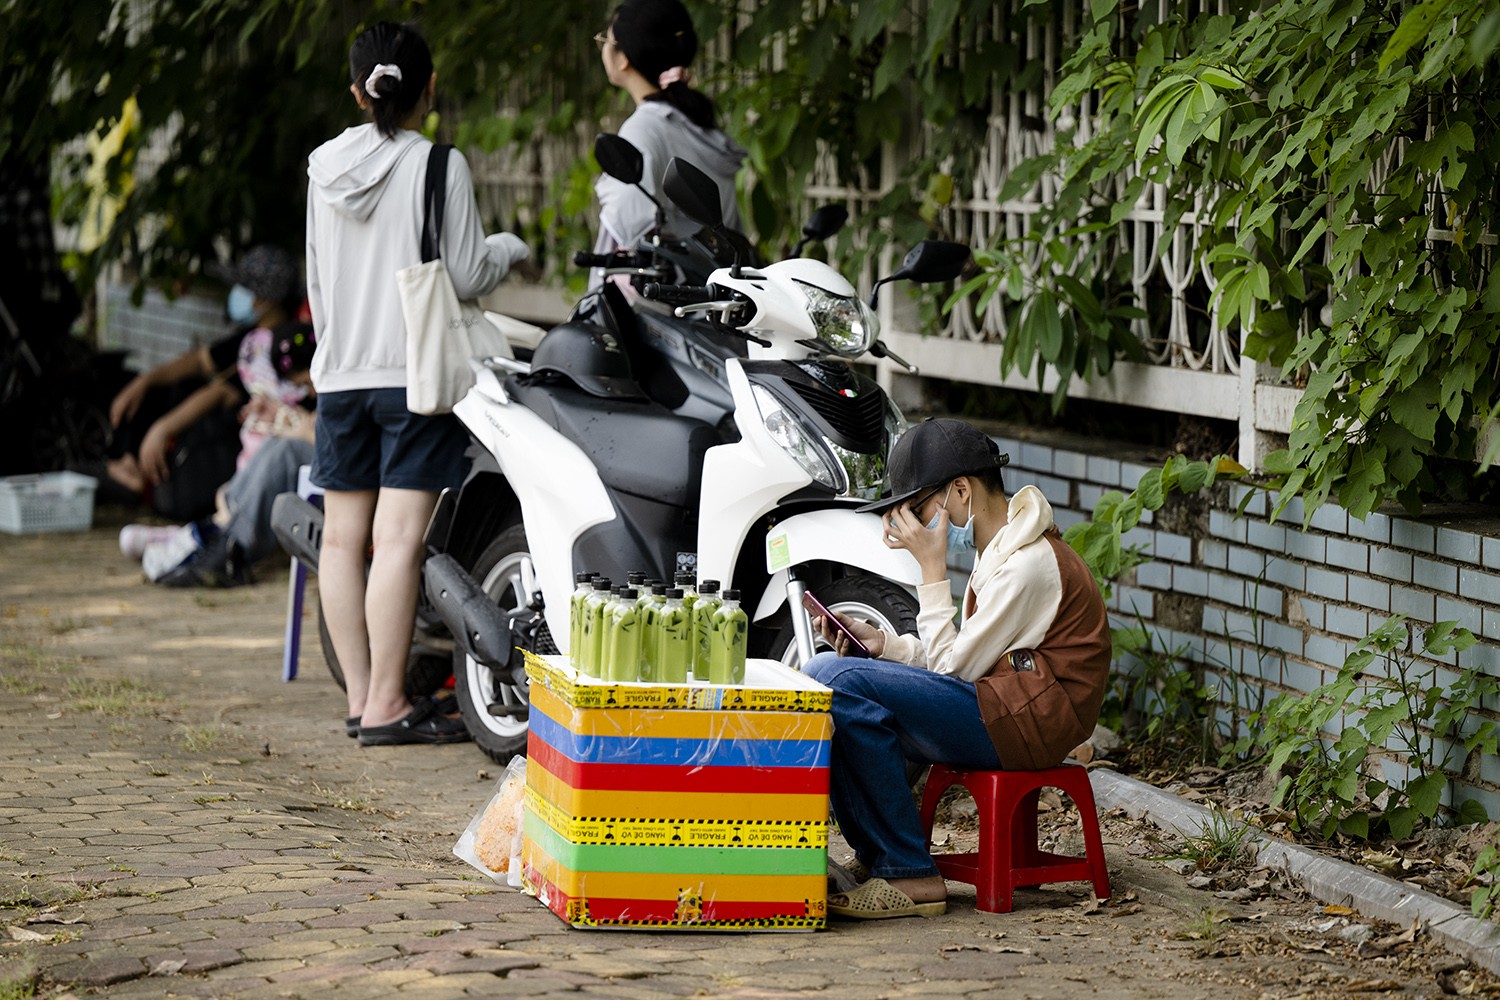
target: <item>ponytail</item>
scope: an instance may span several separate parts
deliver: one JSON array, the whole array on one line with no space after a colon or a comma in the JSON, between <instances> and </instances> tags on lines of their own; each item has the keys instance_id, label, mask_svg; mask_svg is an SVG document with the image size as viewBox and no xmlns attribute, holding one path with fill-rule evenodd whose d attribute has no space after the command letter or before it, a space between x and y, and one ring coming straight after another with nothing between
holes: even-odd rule
<instances>
[{"instance_id":1,"label":"ponytail","mask_svg":"<svg viewBox=\"0 0 1500 1000\"><path fill-rule=\"evenodd\" d=\"M400 130L400 125L421 100L433 72L431 51L414 26L381 22L362 32L352 44L349 55L352 83L364 94L377 129L385 136L392 137Z\"/></svg>"},{"instance_id":2,"label":"ponytail","mask_svg":"<svg viewBox=\"0 0 1500 1000\"><path fill-rule=\"evenodd\" d=\"M717 128L715 108L710 98L689 86L687 68L698 51L698 38L690 16L680 0L626 0L615 10L611 23L615 42L637 72L661 89L645 98L665 102L682 113L696 126L703 129Z\"/></svg>"}]
</instances>

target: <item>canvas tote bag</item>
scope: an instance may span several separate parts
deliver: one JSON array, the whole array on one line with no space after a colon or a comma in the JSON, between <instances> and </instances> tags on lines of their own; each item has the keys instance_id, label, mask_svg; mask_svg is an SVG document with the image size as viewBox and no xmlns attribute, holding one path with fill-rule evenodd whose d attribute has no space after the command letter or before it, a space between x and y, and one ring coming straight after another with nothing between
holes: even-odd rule
<instances>
[{"instance_id":1,"label":"canvas tote bag","mask_svg":"<svg viewBox=\"0 0 1500 1000\"><path fill-rule=\"evenodd\" d=\"M449 412L474 384L475 378L469 362L475 356L513 356L504 334L489 321L474 301L460 301L439 251L446 194L447 161L452 146L433 144L429 155L424 188L424 216L421 243L422 263L396 271L396 280L407 331L407 407L411 412L430 415Z\"/></svg>"}]
</instances>

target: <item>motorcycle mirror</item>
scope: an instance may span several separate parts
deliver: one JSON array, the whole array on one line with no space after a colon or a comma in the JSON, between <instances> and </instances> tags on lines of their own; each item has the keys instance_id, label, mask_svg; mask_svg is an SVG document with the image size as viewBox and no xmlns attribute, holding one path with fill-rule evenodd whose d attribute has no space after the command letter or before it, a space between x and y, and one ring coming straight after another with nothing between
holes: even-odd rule
<instances>
[{"instance_id":1,"label":"motorcycle mirror","mask_svg":"<svg viewBox=\"0 0 1500 1000\"><path fill-rule=\"evenodd\" d=\"M802 226L802 238L796 245L792 252L791 257L799 257L808 242L828 239L842 229L848 218L848 210L842 203L819 206Z\"/></svg>"},{"instance_id":2,"label":"motorcycle mirror","mask_svg":"<svg viewBox=\"0 0 1500 1000\"><path fill-rule=\"evenodd\" d=\"M604 133L597 136L594 145L594 155L602 170L610 177L633 186L643 193L656 207L656 226L659 231L665 224L665 215L661 203L641 184L644 174L643 155L631 142L616 134Z\"/></svg>"},{"instance_id":3,"label":"motorcycle mirror","mask_svg":"<svg viewBox=\"0 0 1500 1000\"><path fill-rule=\"evenodd\" d=\"M605 133L597 136L593 148L595 158L605 174L624 183L635 185L640 183L643 177L644 170L642 154L631 142L615 134Z\"/></svg>"},{"instance_id":4,"label":"motorcycle mirror","mask_svg":"<svg viewBox=\"0 0 1500 1000\"><path fill-rule=\"evenodd\" d=\"M876 302L879 287L888 282L905 279L920 283L933 283L951 280L958 277L970 257L971 251L967 245L948 241L927 240L921 242L906 255L900 268L894 273L877 281L873 287L869 304L873 308Z\"/></svg>"},{"instance_id":5,"label":"motorcycle mirror","mask_svg":"<svg viewBox=\"0 0 1500 1000\"><path fill-rule=\"evenodd\" d=\"M702 225L718 230L723 226L720 192L716 183L699 169L690 163L674 156L667 165L662 182L662 190L685 214Z\"/></svg>"}]
</instances>

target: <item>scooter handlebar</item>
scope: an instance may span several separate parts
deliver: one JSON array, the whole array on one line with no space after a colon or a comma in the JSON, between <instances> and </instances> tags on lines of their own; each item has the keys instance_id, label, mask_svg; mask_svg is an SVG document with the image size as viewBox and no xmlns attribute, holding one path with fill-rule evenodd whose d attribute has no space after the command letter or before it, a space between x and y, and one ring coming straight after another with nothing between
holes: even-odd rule
<instances>
[{"instance_id":1,"label":"scooter handlebar","mask_svg":"<svg viewBox=\"0 0 1500 1000\"><path fill-rule=\"evenodd\" d=\"M647 282L641 288L642 297L675 306L692 305L714 301L718 296L710 287L699 286L676 285L657 282Z\"/></svg>"},{"instance_id":2,"label":"scooter handlebar","mask_svg":"<svg viewBox=\"0 0 1500 1000\"><path fill-rule=\"evenodd\" d=\"M596 268L607 268L617 263L613 254L599 254L583 251L574 253L573 262L577 267Z\"/></svg>"}]
</instances>

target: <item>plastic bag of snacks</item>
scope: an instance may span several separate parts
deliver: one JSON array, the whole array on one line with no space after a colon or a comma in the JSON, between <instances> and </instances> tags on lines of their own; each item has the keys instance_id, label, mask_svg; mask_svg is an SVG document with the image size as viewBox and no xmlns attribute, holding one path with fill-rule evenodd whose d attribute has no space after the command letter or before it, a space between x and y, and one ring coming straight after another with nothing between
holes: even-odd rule
<instances>
[{"instance_id":1,"label":"plastic bag of snacks","mask_svg":"<svg viewBox=\"0 0 1500 1000\"><path fill-rule=\"evenodd\" d=\"M473 818L453 848L454 854L498 883L512 887L521 887L522 814L525 789L526 759L520 755L512 758L486 804Z\"/></svg>"}]
</instances>

